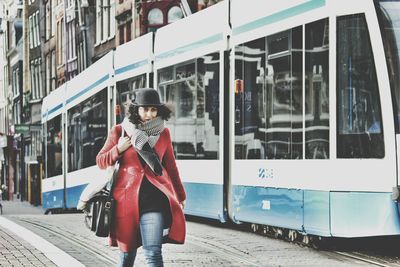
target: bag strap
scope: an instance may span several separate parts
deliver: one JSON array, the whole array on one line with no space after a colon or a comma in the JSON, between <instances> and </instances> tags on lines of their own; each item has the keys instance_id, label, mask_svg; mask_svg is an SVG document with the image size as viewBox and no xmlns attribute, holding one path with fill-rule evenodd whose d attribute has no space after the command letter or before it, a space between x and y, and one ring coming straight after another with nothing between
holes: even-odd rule
<instances>
[{"instance_id":1,"label":"bag strap","mask_svg":"<svg viewBox=\"0 0 400 267\"><path fill-rule=\"evenodd\" d=\"M120 159L118 159L115 164L115 167L113 175L110 182L108 183L111 183L110 192L108 199L110 200L112 197L113 190L117 179L118 177L118 173L120 161ZM121 137L123 137L125 132L125 131L121 124Z\"/></svg>"}]
</instances>

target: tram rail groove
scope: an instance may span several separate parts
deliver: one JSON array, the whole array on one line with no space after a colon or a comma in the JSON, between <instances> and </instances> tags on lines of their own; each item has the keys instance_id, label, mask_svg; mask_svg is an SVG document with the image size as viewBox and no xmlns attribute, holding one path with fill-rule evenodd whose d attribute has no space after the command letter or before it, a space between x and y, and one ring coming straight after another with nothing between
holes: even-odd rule
<instances>
[{"instance_id":1,"label":"tram rail groove","mask_svg":"<svg viewBox=\"0 0 400 267\"><path fill-rule=\"evenodd\" d=\"M341 252L340 245L338 249L336 244L333 248L332 245L336 242L334 238L327 238L310 235L304 235L297 232L296 237L292 239L286 234L291 231L288 229L263 225L251 224L247 223L247 226L242 227L246 231L269 238L283 241L301 246L307 247L319 251L323 251L365 262L378 266L387 267L400 267L400 259L399 261L400 254L396 254L396 258L393 259L393 255L380 254L373 249L369 248L370 253L365 252L365 247L361 248L356 246L354 248L354 243L350 243L350 249L348 244ZM400 244L398 239L395 244ZM235 227L231 228L235 230ZM371 240L366 242L372 242ZM390 259L394 261L387 260Z\"/></svg>"},{"instance_id":2,"label":"tram rail groove","mask_svg":"<svg viewBox=\"0 0 400 267\"><path fill-rule=\"evenodd\" d=\"M46 225L43 225L23 219L20 220L22 221L29 224L30 224L47 232L57 236L70 243L84 249L85 250L91 253L96 256L99 260L106 262L104 263L112 264L113 266L117 264L117 261L113 258L105 254L103 254L96 249L91 248L90 244L88 244L76 238L71 235L67 235L48 228Z\"/></svg>"},{"instance_id":3,"label":"tram rail groove","mask_svg":"<svg viewBox=\"0 0 400 267\"><path fill-rule=\"evenodd\" d=\"M236 261L242 264L248 264L245 266L262 266L259 262L255 262L251 260L241 256L236 255L239 252L243 254L245 253L241 251L223 244L222 243L209 240L189 234L186 234L187 238L186 241L191 244L197 246L213 251L216 254L222 257L226 258L230 260L234 259Z\"/></svg>"},{"instance_id":4,"label":"tram rail groove","mask_svg":"<svg viewBox=\"0 0 400 267\"><path fill-rule=\"evenodd\" d=\"M244 252L215 241L211 241L203 238L187 234L187 242L193 245L201 247L211 251L216 254L231 261L234 260L241 264L246 264L246 266L262 266L262 264L258 262L253 261L245 257L237 255L240 253L245 254ZM84 242L68 234L61 233L51 229L47 226L27 220L21 218L21 222L22 221L47 232L51 234L59 237L66 241L83 249L95 255L98 259L103 261L109 264L116 265L117 261L113 258L101 253L102 252L91 248L90 244Z\"/></svg>"},{"instance_id":5,"label":"tram rail groove","mask_svg":"<svg viewBox=\"0 0 400 267\"><path fill-rule=\"evenodd\" d=\"M217 241L210 240L190 234L187 234L187 242L195 246L201 247L210 251L221 257L228 259L230 261L234 261L247 266L264 266L259 262L248 258L250 257L247 253ZM100 260L108 264L117 265L117 260L103 253L97 249L93 249L90 244L78 239L69 233L61 233L49 228L49 226L30 221L31 220L21 219L22 222L29 224L51 234L59 237L73 245L81 248L93 254ZM325 249L325 252L335 254L344 257L349 258L371 264L376 266L387 267L400 267L400 264L392 262L388 262L383 259L379 259L374 260L370 255L357 252L330 251ZM291 242L287 239L286 242L295 243L299 245L304 245L302 242ZM268 238L279 239L275 237L268 236ZM312 248L312 246L305 246Z\"/></svg>"},{"instance_id":6,"label":"tram rail groove","mask_svg":"<svg viewBox=\"0 0 400 267\"><path fill-rule=\"evenodd\" d=\"M367 255L365 255L361 253L354 253L348 252L332 251L332 253L339 254L339 255L354 259L362 261L368 263L378 266L385 267L400 267L400 264L392 263L386 263L375 261L377 260L368 259L367 256L370 257ZM385 261L383 260L379 259L381 260L379 261ZM358 254L360 255L357 255Z\"/></svg>"}]
</instances>

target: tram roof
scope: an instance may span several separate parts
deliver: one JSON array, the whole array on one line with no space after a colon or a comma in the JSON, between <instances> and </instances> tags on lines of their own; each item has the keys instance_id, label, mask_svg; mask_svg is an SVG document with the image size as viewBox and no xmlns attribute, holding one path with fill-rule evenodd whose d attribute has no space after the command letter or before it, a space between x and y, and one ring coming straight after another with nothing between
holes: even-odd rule
<instances>
[{"instance_id":1,"label":"tram roof","mask_svg":"<svg viewBox=\"0 0 400 267\"><path fill-rule=\"evenodd\" d=\"M208 53L215 52L226 48L226 35L229 30L228 19L229 5L228 1L223 1L217 4L157 30L155 37L155 44L154 48L155 60L155 67L159 68L204 55Z\"/></svg>"},{"instance_id":2,"label":"tram roof","mask_svg":"<svg viewBox=\"0 0 400 267\"><path fill-rule=\"evenodd\" d=\"M66 95L66 108L68 109L83 101L85 99L93 95L108 86L112 79L113 74L112 63L114 50L110 52L97 61L75 77L72 80L68 81Z\"/></svg>"},{"instance_id":3,"label":"tram roof","mask_svg":"<svg viewBox=\"0 0 400 267\"><path fill-rule=\"evenodd\" d=\"M153 58L153 53L152 49L153 43L153 33L149 33L117 47L114 54L115 81L118 81L122 80L152 71L151 62Z\"/></svg>"}]
</instances>

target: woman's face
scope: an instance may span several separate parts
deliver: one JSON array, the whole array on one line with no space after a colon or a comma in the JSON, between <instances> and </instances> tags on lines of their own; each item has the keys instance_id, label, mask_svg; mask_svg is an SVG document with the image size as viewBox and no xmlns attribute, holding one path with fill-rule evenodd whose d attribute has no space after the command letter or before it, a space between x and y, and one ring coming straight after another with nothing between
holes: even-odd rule
<instances>
[{"instance_id":1,"label":"woman's face","mask_svg":"<svg viewBox=\"0 0 400 267\"><path fill-rule=\"evenodd\" d=\"M143 106L139 107L138 112L140 119L143 122L145 122L152 119L156 117L157 115L158 110L157 107L148 106L142 107Z\"/></svg>"}]
</instances>

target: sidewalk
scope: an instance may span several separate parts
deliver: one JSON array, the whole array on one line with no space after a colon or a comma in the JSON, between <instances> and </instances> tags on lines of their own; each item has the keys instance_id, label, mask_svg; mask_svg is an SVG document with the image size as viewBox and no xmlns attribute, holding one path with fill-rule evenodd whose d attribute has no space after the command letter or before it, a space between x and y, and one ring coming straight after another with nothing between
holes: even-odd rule
<instances>
[{"instance_id":1,"label":"sidewalk","mask_svg":"<svg viewBox=\"0 0 400 267\"><path fill-rule=\"evenodd\" d=\"M0 230L0 266L36 266L40 267L45 266L56 266L41 252L28 243L9 231L8 231L1 227Z\"/></svg>"},{"instance_id":2,"label":"sidewalk","mask_svg":"<svg viewBox=\"0 0 400 267\"><path fill-rule=\"evenodd\" d=\"M26 201L22 202L19 200L16 200L12 201L3 201L1 202L3 206L3 216L12 215L33 214L44 214L44 210L39 206L36 207L32 205L28 202Z\"/></svg>"},{"instance_id":3,"label":"sidewalk","mask_svg":"<svg viewBox=\"0 0 400 267\"><path fill-rule=\"evenodd\" d=\"M27 202L15 201L2 201L3 209L3 214L0 218L0 266L8 267L11 266L35 266L39 267L48 266L83 266L79 262L63 251L53 245L44 239L25 228L17 224L6 218L9 215L35 215L44 214L44 210L40 207L36 207Z\"/></svg>"}]
</instances>

